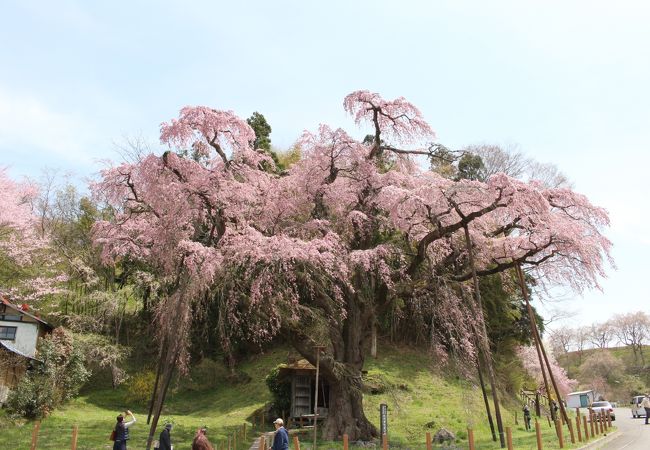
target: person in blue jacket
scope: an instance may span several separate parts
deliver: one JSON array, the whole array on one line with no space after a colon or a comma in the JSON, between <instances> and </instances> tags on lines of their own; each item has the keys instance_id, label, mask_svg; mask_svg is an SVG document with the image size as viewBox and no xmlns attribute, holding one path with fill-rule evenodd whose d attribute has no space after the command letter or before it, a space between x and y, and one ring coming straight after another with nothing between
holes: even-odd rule
<instances>
[{"instance_id":1,"label":"person in blue jacket","mask_svg":"<svg viewBox=\"0 0 650 450\"><path fill-rule=\"evenodd\" d=\"M283 426L284 424L282 419L279 418L274 421L274 425L276 430L274 437L273 444L269 450L288 450L289 446L289 438L287 430Z\"/></svg>"}]
</instances>

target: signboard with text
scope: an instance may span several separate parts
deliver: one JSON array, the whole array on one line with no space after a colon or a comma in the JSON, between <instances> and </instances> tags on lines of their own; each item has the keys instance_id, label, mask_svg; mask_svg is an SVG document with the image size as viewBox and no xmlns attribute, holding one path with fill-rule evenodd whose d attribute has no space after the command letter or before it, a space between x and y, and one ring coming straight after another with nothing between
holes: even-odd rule
<instances>
[{"instance_id":1,"label":"signboard with text","mask_svg":"<svg viewBox=\"0 0 650 450\"><path fill-rule=\"evenodd\" d=\"M386 434L387 436L388 432L387 413L387 404L380 404L380 436Z\"/></svg>"}]
</instances>

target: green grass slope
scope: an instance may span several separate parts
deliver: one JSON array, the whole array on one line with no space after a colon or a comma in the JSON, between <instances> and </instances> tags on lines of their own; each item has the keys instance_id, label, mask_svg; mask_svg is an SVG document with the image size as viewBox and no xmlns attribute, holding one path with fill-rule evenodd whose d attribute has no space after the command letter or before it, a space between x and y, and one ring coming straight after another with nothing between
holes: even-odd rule
<instances>
[{"instance_id":1,"label":"green grass slope","mask_svg":"<svg viewBox=\"0 0 650 450\"><path fill-rule=\"evenodd\" d=\"M467 426L474 429L478 449L497 449L499 444L492 442L485 415L480 389L468 382L454 377L447 379L437 376L430 358L425 353L405 348L384 347L378 358L368 360L366 381L376 393L365 392L364 407L369 420L379 425L379 404L386 403L389 408L389 435L391 448L425 448L426 432L434 433L442 427L454 432L458 438L454 448L467 448ZM172 435L177 450L188 449L197 426L208 425L210 440L221 447L233 433L247 423L247 441L242 443L239 436L238 449L248 448L253 436L272 429L271 418L265 418L266 426L260 427L257 417L255 429L251 430L253 414L272 399L263 379L272 368L286 360L287 349L276 349L242 364L240 369L252 378L248 383L232 384L227 381L223 369L210 372L216 379L212 387L206 388L196 381L197 375L205 377L205 368L192 374L194 381L179 380L172 388L162 417L175 423ZM108 440L117 414L127 408L133 409L138 421L131 429L130 449L143 449L147 436L146 407L130 404L126 386L116 390L90 387L82 395L41 422L38 449L70 449L72 426L79 426L78 449L111 449L113 444ZM13 423L0 411L0 448L29 449L34 424L30 422ZM504 407L503 416L505 425L513 428L515 449L536 449L534 433L524 431L522 423L515 425L513 412ZM558 448L554 432L543 419L544 449ZM322 442L320 448L341 448L341 443ZM310 448L311 439L305 437L302 449ZM510 403L513 411L520 406L512 399L505 403Z\"/></svg>"}]
</instances>

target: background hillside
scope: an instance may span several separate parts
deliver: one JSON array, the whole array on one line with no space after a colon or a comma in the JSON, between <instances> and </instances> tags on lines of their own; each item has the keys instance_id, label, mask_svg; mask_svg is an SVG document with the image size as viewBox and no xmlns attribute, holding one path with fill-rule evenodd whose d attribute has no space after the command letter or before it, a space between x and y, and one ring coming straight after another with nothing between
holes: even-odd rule
<instances>
[{"instance_id":1,"label":"background hillside","mask_svg":"<svg viewBox=\"0 0 650 450\"><path fill-rule=\"evenodd\" d=\"M640 354L635 355L629 346L602 349L596 348L562 353L558 352L557 361L567 372L568 376L578 381L578 389L593 389L602 394L606 399L617 402L621 405L628 404L632 396L646 393L650 387L650 346L643 346Z\"/></svg>"}]
</instances>

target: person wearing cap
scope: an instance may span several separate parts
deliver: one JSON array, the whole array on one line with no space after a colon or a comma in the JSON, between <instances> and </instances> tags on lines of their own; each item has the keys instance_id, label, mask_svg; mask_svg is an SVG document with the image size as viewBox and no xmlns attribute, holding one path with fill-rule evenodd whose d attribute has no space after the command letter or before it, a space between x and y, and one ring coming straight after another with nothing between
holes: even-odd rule
<instances>
[{"instance_id":1,"label":"person wearing cap","mask_svg":"<svg viewBox=\"0 0 650 450\"><path fill-rule=\"evenodd\" d=\"M276 431L275 433L272 447L269 448L269 450L288 450L289 446L289 438L288 433L284 426L283 420L281 418L277 418L274 422L274 424Z\"/></svg>"},{"instance_id":2,"label":"person wearing cap","mask_svg":"<svg viewBox=\"0 0 650 450\"><path fill-rule=\"evenodd\" d=\"M171 438L170 433L173 426L171 423L167 423L164 428L159 437L159 445L158 450L172 450Z\"/></svg>"},{"instance_id":3,"label":"person wearing cap","mask_svg":"<svg viewBox=\"0 0 650 450\"><path fill-rule=\"evenodd\" d=\"M650 394L646 394L644 398L641 403L641 406L644 407L645 411L645 422L646 426L649 422L650 411Z\"/></svg>"}]
</instances>

